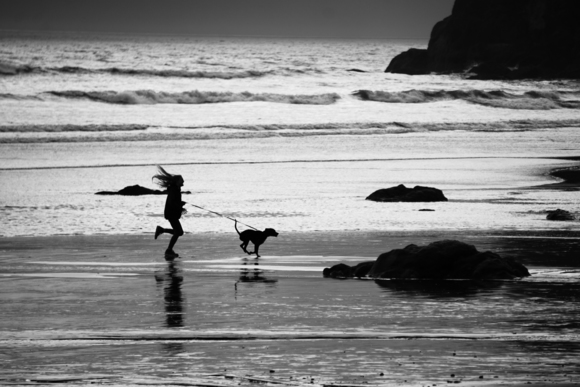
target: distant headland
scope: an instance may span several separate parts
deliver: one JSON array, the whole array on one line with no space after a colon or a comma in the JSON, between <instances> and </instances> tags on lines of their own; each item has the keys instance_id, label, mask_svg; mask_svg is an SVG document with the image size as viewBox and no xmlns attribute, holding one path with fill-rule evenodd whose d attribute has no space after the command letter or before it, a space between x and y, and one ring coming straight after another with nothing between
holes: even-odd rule
<instances>
[{"instance_id":1,"label":"distant headland","mask_svg":"<svg viewBox=\"0 0 580 387\"><path fill-rule=\"evenodd\" d=\"M456 0L450 16L435 24L432 30L427 49L411 49L396 56L390 63L385 72L408 74L413 75L435 73L463 73L472 79L580 79L580 9L576 0Z\"/></svg>"}]
</instances>

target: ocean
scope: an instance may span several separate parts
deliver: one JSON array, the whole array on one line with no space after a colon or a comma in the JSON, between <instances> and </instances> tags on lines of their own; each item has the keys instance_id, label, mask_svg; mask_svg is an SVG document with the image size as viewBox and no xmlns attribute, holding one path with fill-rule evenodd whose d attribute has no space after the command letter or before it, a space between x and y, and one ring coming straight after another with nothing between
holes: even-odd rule
<instances>
[{"instance_id":1,"label":"ocean","mask_svg":"<svg viewBox=\"0 0 580 387\"><path fill-rule=\"evenodd\" d=\"M580 274L577 256L580 222L548 222L546 212L560 208L578 214L578 189L556 189L551 171L578 167L580 152L580 90L578 80L481 81L453 75L412 76L383 73L393 56L411 47L425 48L427 40L340 40L142 36L0 31L0 284L3 292L0 345L7 366L0 376L13 381L23 371L37 378L96 373L138 384L139 378L166 382L188 377L245 381L249 372L261 377L316 378L316 383L426 384L465 381L476 383L538 381L545 377L558 382L578 382ZM338 281L320 278L322 268L340 262L360 262L409 243L427 243L440 236L465 240L521 260L534 275L522 281L475 283ZM185 178L183 201L210 211L189 205L182 221L185 233L176 246L183 259L175 266L166 264L161 255L167 241L152 241L156 225L163 225L164 196L99 196L98 191L116 191L133 184L156 189L151 179L158 165ZM376 203L365 200L373 191L402 184L440 188L449 201L434 203ZM241 258L233 223L227 216L257 228L274 227L281 235L266 243L259 261ZM340 366L358 367L354 373ZM126 238L114 243L107 237Z\"/></svg>"},{"instance_id":2,"label":"ocean","mask_svg":"<svg viewBox=\"0 0 580 387\"><path fill-rule=\"evenodd\" d=\"M150 232L161 219L163 197L122 198L94 196L97 191L113 191L136 184L155 189L151 180L158 164L185 177L186 201L234 217L260 228L272 223L286 231L317 230L528 229L560 229L562 225L544 221L545 210L574 206L576 193L522 189L556 181L547 172L576 165L568 156L578 156L580 94L577 81L470 81L457 76L411 76L383 73L392 56L410 47L424 47L427 41L399 40L304 40L93 35L13 33L3 31L0 61L0 172L4 186L0 194L0 210L4 219L0 235L9 236ZM380 205L363 200L373 191L401 184L434 186L443 190L451 202L431 205L437 215L416 212L413 204ZM189 232L224 232L232 230L229 222L192 207L184 222ZM579 230L577 223L564 227Z\"/></svg>"}]
</instances>

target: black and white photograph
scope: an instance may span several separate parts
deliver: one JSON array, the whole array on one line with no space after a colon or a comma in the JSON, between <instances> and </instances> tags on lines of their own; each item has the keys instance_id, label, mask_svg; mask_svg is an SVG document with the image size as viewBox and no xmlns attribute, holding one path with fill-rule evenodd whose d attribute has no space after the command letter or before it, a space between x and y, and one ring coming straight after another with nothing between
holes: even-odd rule
<instances>
[{"instance_id":1,"label":"black and white photograph","mask_svg":"<svg viewBox=\"0 0 580 387\"><path fill-rule=\"evenodd\" d=\"M0 386L107 386L438 387L455 384L467 387L580 387L580 1L573 0L0 0Z\"/></svg>"}]
</instances>

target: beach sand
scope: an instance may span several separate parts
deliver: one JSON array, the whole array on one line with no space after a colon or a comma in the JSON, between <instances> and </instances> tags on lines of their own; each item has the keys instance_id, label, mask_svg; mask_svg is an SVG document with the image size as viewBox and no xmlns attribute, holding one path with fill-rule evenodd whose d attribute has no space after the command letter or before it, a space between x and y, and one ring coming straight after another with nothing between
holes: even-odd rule
<instances>
[{"instance_id":1,"label":"beach sand","mask_svg":"<svg viewBox=\"0 0 580 387\"><path fill-rule=\"evenodd\" d=\"M153 235L109 235L0 238L0 273L3 315L0 319L0 384L87 384L227 386L258 383L290 385L389 385L430 386L455 383L478 386L513 385L574 385L580 378L580 341L568 335L547 337L514 327L514 332L504 335L444 325L456 320L440 320L410 327L394 323L393 316L384 315L385 325L377 325L372 303L388 308L389 296L403 290L406 299L444 304L456 296L475 300L481 290L477 284L441 289L396 289L379 287L372 281L323 279L321 269L343 261L350 264L376 258L380 253L412 243L423 244L442 239L456 239L473 244L480 250L491 250L517 259L529 266L568 265L579 257L578 232L484 232L480 231L407 233L349 232L281 233L278 238L270 238L262 247L260 260L243 256L236 234L189 233L179 240L176 249L182 256L171 263L162 258L167 238L153 239ZM488 293L503 284L480 285Z\"/></svg>"}]
</instances>

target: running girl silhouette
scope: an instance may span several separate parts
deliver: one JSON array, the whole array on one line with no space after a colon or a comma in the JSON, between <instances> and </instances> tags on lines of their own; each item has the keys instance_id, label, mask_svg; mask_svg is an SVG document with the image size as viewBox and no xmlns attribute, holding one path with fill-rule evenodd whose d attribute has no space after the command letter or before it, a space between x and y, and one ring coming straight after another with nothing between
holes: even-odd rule
<instances>
[{"instance_id":1,"label":"running girl silhouette","mask_svg":"<svg viewBox=\"0 0 580 387\"><path fill-rule=\"evenodd\" d=\"M181 175L174 175L167 172L160 166L158 166L158 174L154 175L152 179L161 187L167 189L167 197L164 212L164 216L169 222L172 228L165 228L157 226L155 233L155 240L160 235L164 233L173 234L165 254L165 259L172 259L180 256L172 250L179 237L184 234L182 227L179 220L184 211L183 206L186 203L181 200L181 188L184 184L184 180Z\"/></svg>"}]
</instances>

